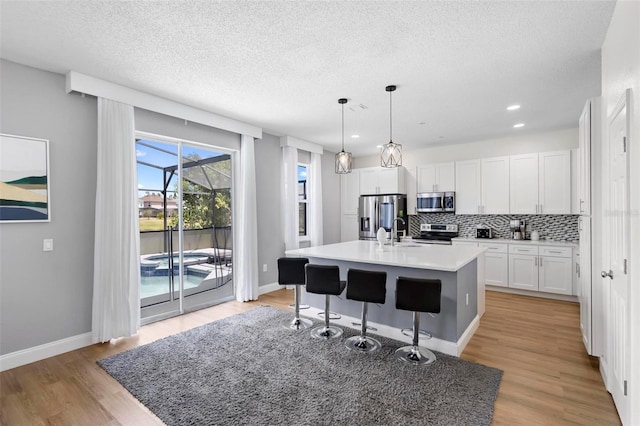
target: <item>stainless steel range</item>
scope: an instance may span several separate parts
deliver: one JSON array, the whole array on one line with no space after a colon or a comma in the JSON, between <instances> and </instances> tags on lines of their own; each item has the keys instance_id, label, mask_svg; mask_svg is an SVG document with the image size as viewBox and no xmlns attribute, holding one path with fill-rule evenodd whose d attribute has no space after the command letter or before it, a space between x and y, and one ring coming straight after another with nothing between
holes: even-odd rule
<instances>
[{"instance_id":1,"label":"stainless steel range","mask_svg":"<svg viewBox=\"0 0 640 426\"><path fill-rule=\"evenodd\" d=\"M412 236L414 242L430 244L439 244L450 245L452 244L451 239L458 236L458 224L420 224L420 236Z\"/></svg>"}]
</instances>

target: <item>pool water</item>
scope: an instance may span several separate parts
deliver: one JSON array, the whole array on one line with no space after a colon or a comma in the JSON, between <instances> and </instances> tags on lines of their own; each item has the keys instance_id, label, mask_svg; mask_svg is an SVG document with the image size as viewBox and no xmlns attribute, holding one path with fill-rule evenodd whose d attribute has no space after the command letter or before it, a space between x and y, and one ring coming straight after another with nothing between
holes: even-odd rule
<instances>
[{"instance_id":1,"label":"pool water","mask_svg":"<svg viewBox=\"0 0 640 426\"><path fill-rule=\"evenodd\" d=\"M143 298L169 293L169 278L166 276L159 276L141 277L140 297ZM184 288L187 289L196 287L203 281L204 277L195 275L187 275L184 276ZM179 285L178 277L176 275L174 285L177 292Z\"/></svg>"}]
</instances>

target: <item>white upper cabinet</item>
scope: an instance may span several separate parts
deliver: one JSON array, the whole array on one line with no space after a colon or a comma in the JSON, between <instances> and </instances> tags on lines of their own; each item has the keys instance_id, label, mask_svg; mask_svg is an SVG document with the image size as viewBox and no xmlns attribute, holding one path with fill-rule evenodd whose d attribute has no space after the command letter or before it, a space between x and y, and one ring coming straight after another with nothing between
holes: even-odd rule
<instances>
[{"instance_id":1,"label":"white upper cabinet","mask_svg":"<svg viewBox=\"0 0 640 426\"><path fill-rule=\"evenodd\" d=\"M391 168L374 167L359 169L359 185L360 195L406 193L405 180L405 169L402 167Z\"/></svg>"},{"instance_id":2,"label":"white upper cabinet","mask_svg":"<svg viewBox=\"0 0 640 426\"><path fill-rule=\"evenodd\" d=\"M417 193L426 192L436 192L455 191L455 162L449 162L447 163L441 163L417 166L416 177Z\"/></svg>"},{"instance_id":3,"label":"white upper cabinet","mask_svg":"<svg viewBox=\"0 0 640 426\"><path fill-rule=\"evenodd\" d=\"M359 194L363 195L378 194L378 172L377 168L367 168L363 169L359 169Z\"/></svg>"},{"instance_id":4,"label":"white upper cabinet","mask_svg":"<svg viewBox=\"0 0 640 426\"><path fill-rule=\"evenodd\" d=\"M352 169L352 173L344 174L340 175L341 185L341 198L342 214L356 215L357 213L360 191L360 178L358 169Z\"/></svg>"},{"instance_id":5,"label":"white upper cabinet","mask_svg":"<svg viewBox=\"0 0 640 426\"><path fill-rule=\"evenodd\" d=\"M510 157L510 213L515 214L534 214L538 213L538 174L539 170L538 163L538 153L529 154L515 155Z\"/></svg>"},{"instance_id":6,"label":"white upper cabinet","mask_svg":"<svg viewBox=\"0 0 640 426\"><path fill-rule=\"evenodd\" d=\"M481 204L480 213L485 214L509 214L509 156L502 157L498 157L482 159L481 164L481 184L482 188L481 195Z\"/></svg>"},{"instance_id":7,"label":"white upper cabinet","mask_svg":"<svg viewBox=\"0 0 640 426\"><path fill-rule=\"evenodd\" d=\"M595 145L592 141L597 140L600 130L600 121L599 117L601 104L600 98L593 98L586 103L579 120L579 136L577 185L579 209L579 214L586 215L591 215L591 183L592 147L596 149Z\"/></svg>"},{"instance_id":8,"label":"white upper cabinet","mask_svg":"<svg viewBox=\"0 0 640 426\"><path fill-rule=\"evenodd\" d=\"M455 181L456 203L456 214L476 214L480 213L481 201L481 160L470 160L466 161L459 161L455 163Z\"/></svg>"},{"instance_id":9,"label":"white upper cabinet","mask_svg":"<svg viewBox=\"0 0 640 426\"><path fill-rule=\"evenodd\" d=\"M560 151L539 153L539 174L538 197L539 209L538 213L543 214L571 214L571 159L569 150Z\"/></svg>"},{"instance_id":10,"label":"white upper cabinet","mask_svg":"<svg viewBox=\"0 0 640 426\"><path fill-rule=\"evenodd\" d=\"M517 155L510 157L510 214L571 214L571 155L570 150L559 151Z\"/></svg>"}]
</instances>

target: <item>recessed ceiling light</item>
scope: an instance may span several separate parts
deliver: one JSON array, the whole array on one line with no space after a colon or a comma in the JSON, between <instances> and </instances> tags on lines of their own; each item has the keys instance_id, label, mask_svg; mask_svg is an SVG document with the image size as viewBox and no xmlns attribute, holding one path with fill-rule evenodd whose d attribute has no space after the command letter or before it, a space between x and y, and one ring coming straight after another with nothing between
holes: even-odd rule
<instances>
[{"instance_id":1,"label":"recessed ceiling light","mask_svg":"<svg viewBox=\"0 0 640 426\"><path fill-rule=\"evenodd\" d=\"M516 124L512 127L516 128L520 128L525 126L525 124L523 123L520 123Z\"/></svg>"},{"instance_id":2,"label":"recessed ceiling light","mask_svg":"<svg viewBox=\"0 0 640 426\"><path fill-rule=\"evenodd\" d=\"M512 111L516 110L520 108L520 105L512 105L508 107L507 110Z\"/></svg>"},{"instance_id":3,"label":"recessed ceiling light","mask_svg":"<svg viewBox=\"0 0 640 426\"><path fill-rule=\"evenodd\" d=\"M352 136L351 134L351 138L357 138L361 137L357 134L353 134Z\"/></svg>"}]
</instances>

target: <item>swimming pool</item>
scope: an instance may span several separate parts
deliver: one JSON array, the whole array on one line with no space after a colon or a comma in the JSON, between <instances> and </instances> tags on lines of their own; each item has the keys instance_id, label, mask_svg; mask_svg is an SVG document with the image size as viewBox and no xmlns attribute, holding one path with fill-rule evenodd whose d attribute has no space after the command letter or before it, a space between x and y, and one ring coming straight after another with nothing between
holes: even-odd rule
<instances>
[{"instance_id":1,"label":"swimming pool","mask_svg":"<svg viewBox=\"0 0 640 426\"><path fill-rule=\"evenodd\" d=\"M221 287L231 281L231 267L211 264L212 254L209 250L199 250L183 253L184 275L184 290L197 288L206 281L204 290ZM169 256L166 252L141 256L141 262L140 266L141 278L140 295L141 299L170 293L169 286ZM173 262L174 289L178 289L179 263L179 254L173 253Z\"/></svg>"}]
</instances>

